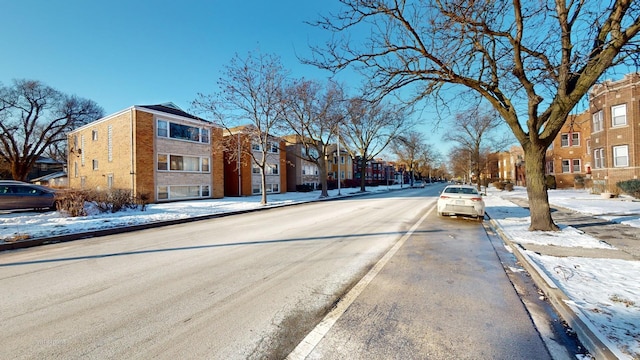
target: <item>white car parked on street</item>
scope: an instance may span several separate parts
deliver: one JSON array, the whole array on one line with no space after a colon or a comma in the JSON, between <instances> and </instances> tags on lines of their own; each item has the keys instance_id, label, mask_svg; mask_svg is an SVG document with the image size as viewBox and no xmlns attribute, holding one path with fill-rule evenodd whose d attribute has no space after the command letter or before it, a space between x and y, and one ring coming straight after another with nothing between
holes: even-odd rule
<instances>
[{"instance_id":1,"label":"white car parked on street","mask_svg":"<svg viewBox=\"0 0 640 360\"><path fill-rule=\"evenodd\" d=\"M484 217L485 205L482 196L475 187L467 185L450 185L444 188L437 201L437 213L439 216L448 215L467 215L477 217L481 222Z\"/></svg>"}]
</instances>

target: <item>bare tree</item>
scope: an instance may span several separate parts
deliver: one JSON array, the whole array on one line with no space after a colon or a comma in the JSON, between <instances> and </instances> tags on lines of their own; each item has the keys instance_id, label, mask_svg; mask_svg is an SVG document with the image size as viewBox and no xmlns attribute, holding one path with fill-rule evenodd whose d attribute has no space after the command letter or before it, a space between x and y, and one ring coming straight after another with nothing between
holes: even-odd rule
<instances>
[{"instance_id":1,"label":"bare tree","mask_svg":"<svg viewBox=\"0 0 640 360\"><path fill-rule=\"evenodd\" d=\"M486 158L486 154L491 148L500 149L503 145L497 141L498 139L494 131L502 124L502 120L494 110L483 111L476 106L475 108L464 110L456 114L452 122L451 127L452 131L447 132L443 138L457 144L459 148L468 151L470 166L470 172L475 173L478 178L477 185L479 191L482 188L479 179L480 172L485 166Z\"/></svg>"},{"instance_id":2,"label":"bare tree","mask_svg":"<svg viewBox=\"0 0 640 360\"><path fill-rule=\"evenodd\" d=\"M450 162L449 163L449 167L454 177L459 178L465 181L469 178L473 168L472 163L472 153L470 149L458 146L451 149L449 153Z\"/></svg>"},{"instance_id":3,"label":"bare tree","mask_svg":"<svg viewBox=\"0 0 640 360\"><path fill-rule=\"evenodd\" d=\"M304 160L314 163L318 167L321 187L321 197L328 197L328 192L327 180L328 176L328 160L332 144L336 138L343 115L341 111L343 106L343 90L337 83L330 81L325 86L317 81L303 79L292 82L285 91L286 96L283 104L287 130L295 133L298 141L304 150L301 156Z\"/></svg>"},{"instance_id":4,"label":"bare tree","mask_svg":"<svg viewBox=\"0 0 640 360\"><path fill-rule=\"evenodd\" d=\"M425 143L418 153L417 170L421 177L427 176L429 178L429 182L431 182L432 177L441 177L445 174L440 174L438 167L441 162L442 155L431 146L427 143Z\"/></svg>"},{"instance_id":5,"label":"bare tree","mask_svg":"<svg viewBox=\"0 0 640 360\"><path fill-rule=\"evenodd\" d=\"M285 150L279 148L279 140L274 137L278 124L283 118L282 107L283 91L287 74L281 65L280 58L274 55L250 52L246 58L236 55L224 69L223 74L217 83L221 90L213 95L199 94L193 104L196 111L212 116L212 119L225 129L227 135L225 144L230 156L229 161L236 160L239 164L246 155L259 169L261 177L261 204L267 204L267 175L278 170L282 164L272 162L273 152ZM242 133L239 143L236 136L228 135Z\"/></svg>"},{"instance_id":6,"label":"bare tree","mask_svg":"<svg viewBox=\"0 0 640 360\"><path fill-rule=\"evenodd\" d=\"M0 87L0 162L6 163L13 179L25 181L30 171L40 156L53 149L59 149L66 140L66 133L76 127L86 124L103 116L103 109L93 101L69 95L64 94L38 81L32 80L15 80L12 86L6 87Z\"/></svg>"},{"instance_id":7,"label":"bare tree","mask_svg":"<svg viewBox=\"0 0 640 360\"><path fill-rule=\"evenodd\" d=\"M333 36L331 42L317 49L315 58L307 62L335 71L353 65L369 76L373 88L383 95L402 88L415 90L414 101L425 98L446 100L446 91L456 87L478 94L491 104L508 125L525 152L527 187L531 213L530 230L558 230L552 219L544 179L544 153L559 132L569 113L607 70L626 61L637 61L640 56L637 34L640 29L640 2L632 0L578 1L557 0L526 2L519 0L478 1L468 0L340 0L344 7L342 12L322 18L316 25L345 36ZM359 36L367 37L354 42L349 35Z\"/></svg>"},{"instance_id":8,"label":"bare tree","mask_svg":"<svg viewBox=\"0 0 640 360\"><path fill-rule=\"evenodd\" d=\"M348 101L345 119L343 123L341 140L352 158L359 161L360 169L360 190L364 193L366 184L365 180L367 164L382 152L404 130L409 128L410 123L404 108L384 103L380 100L370 101L360 98L353 98Z\"/></svg>"},{"instance_id":9,"label":"bare tree","mask_svg":"<svg viewBox=\"0 0 640 360\"><path fill-rule=\"evenodd\" d=\"M415 172L420 159L420 155L424 153L426 146L424 134L416 131L410 131L405 135L398 135L395 140L391 144L391 151L396 155L398 162L406 164L411 176L410 181L410 185L412 185L415 178Z\"/></svg>"}]
</instances>

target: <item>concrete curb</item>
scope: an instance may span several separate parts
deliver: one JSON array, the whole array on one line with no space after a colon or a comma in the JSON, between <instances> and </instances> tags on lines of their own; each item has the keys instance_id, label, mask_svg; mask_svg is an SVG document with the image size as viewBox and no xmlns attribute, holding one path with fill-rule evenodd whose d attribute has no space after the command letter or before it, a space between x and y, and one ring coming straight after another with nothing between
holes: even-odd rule
<instances>
[{"instance_id":1,"label":"concrete curb","mask_svg":"<svg viewBox=\"0 0 640 360\"><path fill-rule=\"evenodd\" d=\"M555 282L525 253L520 245L513 242L504 232L499 223L494 220L487 214L492 228L512 250L521 265L531 276L535 284L545 293L547 298L555 310L567 323L576 334L580 341L590 353L593 356L597 359L609 359L614 360L618 358L600 339L596 334L591 331L589 327L566 303L571 300L560 290Z\"/></svg>"}]
</instances>

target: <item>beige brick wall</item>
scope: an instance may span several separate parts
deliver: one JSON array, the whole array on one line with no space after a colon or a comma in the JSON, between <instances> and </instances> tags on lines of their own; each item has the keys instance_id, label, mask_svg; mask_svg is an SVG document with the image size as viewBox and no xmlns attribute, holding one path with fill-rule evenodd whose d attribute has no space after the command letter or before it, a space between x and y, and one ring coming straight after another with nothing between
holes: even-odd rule
<instances>
[{"instance_id":1,"label":"beige brick wall","mask_svg":"<svg viewBox=\"0 0 640 360\"><path fill-rule=\"evenodd\" d=\"M84 188L107 189L107 176L113 176L113 188L131 189L132 185L131 170L131 161L132 157L131 148L131 112L123 112L113 117L97 121L69 134L69 147L70 152L68 157L69 187L73 189L79 189L83 187L81 179L84 179ZM109 144L108 140L109 126L111 130L111 157L109 157ZM93 168L94 160L97 161L97 169ZM94 130L97 135L97 140L93 138ZM77 148L73 145L77 137Z\"/></svg>"}]
</instances>

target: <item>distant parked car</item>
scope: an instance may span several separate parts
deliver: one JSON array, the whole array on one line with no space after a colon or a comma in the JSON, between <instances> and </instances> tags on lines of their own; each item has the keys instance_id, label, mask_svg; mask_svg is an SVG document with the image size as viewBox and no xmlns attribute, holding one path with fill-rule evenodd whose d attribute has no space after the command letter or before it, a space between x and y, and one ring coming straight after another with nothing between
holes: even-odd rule
<instances>
[{"instance_id":1,"label":"distant parked car","mask_svg":"<svg viewBox=\"0 0 640 360\"><path fill-rule=\"evenodd\" d=\"M480 193L479 193L475 187L467 185L449 185L444 188L437 201L437 213L439 216L450 215L467 215L476 217L480 220L483 220L485 209L485 204Z\"/></svg>"},{"instance_id":2,"label":"distant parked car","mask_svg":"<svg viewBox=\"0 0 640 360\"><path fill-rule=\"evenodd\" d=\"M10 180L0 180L0 210L12 210L35 209L47 209L56 210L55 190L43 186L35 185L23 182Z\"/></svg>"}]
</instances>

